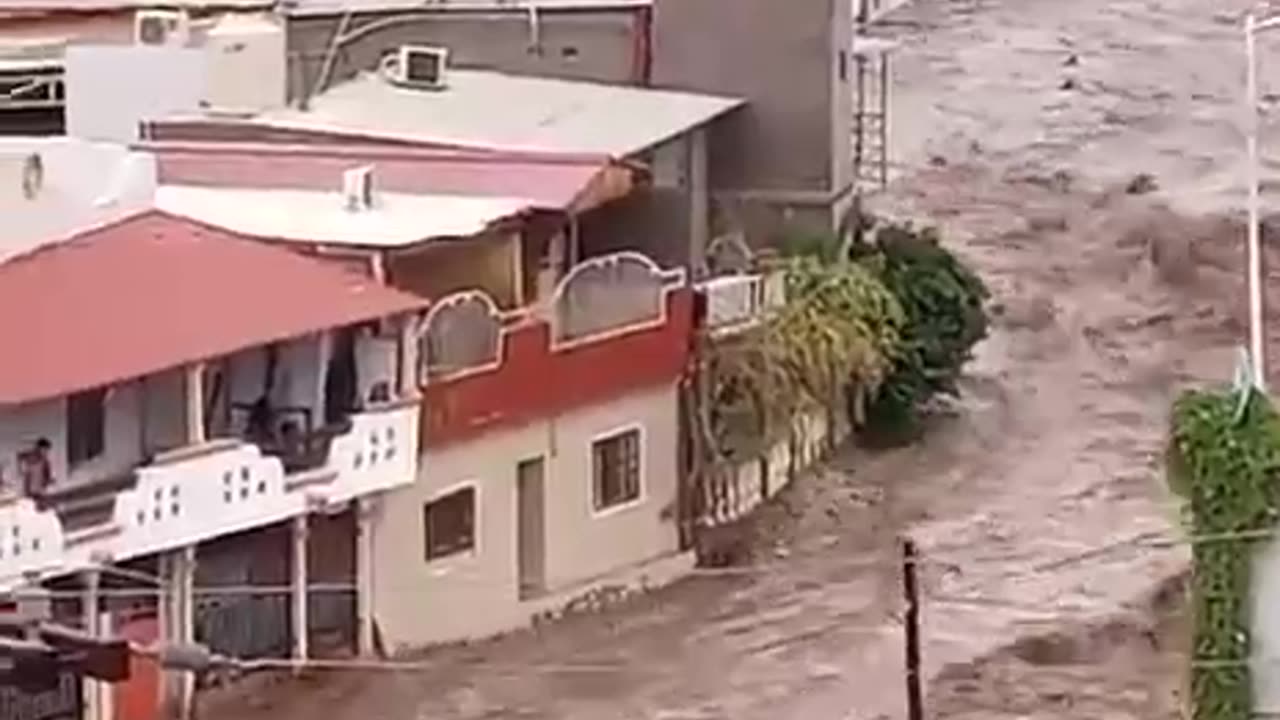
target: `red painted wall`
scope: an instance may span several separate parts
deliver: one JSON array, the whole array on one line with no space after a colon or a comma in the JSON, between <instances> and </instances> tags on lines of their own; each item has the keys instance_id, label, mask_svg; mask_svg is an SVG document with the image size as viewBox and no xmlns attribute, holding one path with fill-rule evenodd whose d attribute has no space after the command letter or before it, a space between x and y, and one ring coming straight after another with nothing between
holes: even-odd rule
<instances>
[{"instance_id":1,"label":"red painted wall","mask_svg":"<svg viewBox=\"0 0 1280 720\"><path fill-rule=\"evenodd\" d=\"M154 660L134 655L130 663L130 679L114 686L114 720L157 720L160 716L159 706L160 694L160 670ZM135 643L146 645L155 641L159 635L158 622L154 616L142 616L117 618L117 634Z\"/></svg>"},{"instance_id":2,"label":"red painted wall","mask_svg":"<svg viewBox=\"0 0 1280 720\"><path fill-rule=\"evenodd\" d=\"M625 394L630 391L674 381L685 372L691 351L693 308L693 291L681 288L668 294L668 321L660 327L633 332L555 352L550 351L549 325L542 322L529 323L507 332L502 365L496 370L427 385L423 392L422 447L435 447L467 439L497 427L519 425Z\"/></svg>"}]
</instances>

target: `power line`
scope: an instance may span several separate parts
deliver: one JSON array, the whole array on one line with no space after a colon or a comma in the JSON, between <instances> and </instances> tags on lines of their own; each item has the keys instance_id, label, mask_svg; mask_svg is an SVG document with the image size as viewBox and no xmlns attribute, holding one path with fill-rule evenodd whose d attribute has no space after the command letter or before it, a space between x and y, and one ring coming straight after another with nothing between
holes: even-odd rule
<instances>
[{"instance_id":1,"label":"power line","mask_svg":"<svg viewBox=\"0 0 1280 720\"><path fill-rule=\"evenodd\" d=\"M1099 546L1089 546L1077 543L1048 543L1037 540L1043 549L1071 551L1069 556L1035 564L1016 571L1013 577L1049 573L1088 562L1105 561L1108 554L1130 549L1162 549L1241 540L1258 540L1280 537L1280 529L1168 537L1163 531L1154 530L1140 533ZM845 558L820 551L795 554L764 562L724 567L699 567L685 573L681 578L765 578L785 582L795 579L796 572L812 567L826 571L871 570L900 570L901 560L892 555L893 549L886 547L869 557ZM966 545L950 547L943 553L925 551L908 562L921 568L963 572L965 568L1016 565L1030 559L1006 554L974 555L964 551L987 549L992 543L977 541ZM293 585L269 584L214 584L194 587L195 594L209 596L252 595L284 595L293 593ZM163 597L172 593L167 588L99 588L96 593L102 597ZM455 577L441 584L456 588L482 587L507 588L513 584L507 579ZM308 593L350 593L358 590L355 582L321 582L308 584ZM77 589L56 590L17 591L8 594L12 596L36 595L57 598L81 598L85 592ZM399 589L400 593L415 593L413 589Z\"/></svg>"}]
</instances>

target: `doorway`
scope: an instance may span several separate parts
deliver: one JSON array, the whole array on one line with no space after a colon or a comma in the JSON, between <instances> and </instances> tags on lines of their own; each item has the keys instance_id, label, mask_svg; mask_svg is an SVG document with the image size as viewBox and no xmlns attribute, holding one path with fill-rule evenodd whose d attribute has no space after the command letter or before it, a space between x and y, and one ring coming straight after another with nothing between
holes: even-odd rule
<instances>
[{"instance_id":1,"label":"doorway","mask_svg":"<svg viewBox=\"0 0 1280 720\"><path fill-rule=\"evenodd\" d=\"M540 456L522 461L517 466L517 528L519 599L524 600L540 596L546 591L545 568L545 460Z\"/></svg>"}]
</instances>

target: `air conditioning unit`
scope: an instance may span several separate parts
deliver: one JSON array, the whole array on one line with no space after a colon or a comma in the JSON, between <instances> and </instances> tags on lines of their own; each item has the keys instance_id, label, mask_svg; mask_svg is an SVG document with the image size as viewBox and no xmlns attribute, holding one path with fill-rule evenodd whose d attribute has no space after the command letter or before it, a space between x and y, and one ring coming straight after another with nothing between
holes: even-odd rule
<instances>
[{"instance_id":1,"label":"air conditioning unit","mask_svg":"<svg viewBox=\"0 0 1280 720\"><path fill-rule=\"evenodd\" d=\"M186 12L166 10L140 10L135 17L135 43L140 45L159 46L186 46L190 38L190 21Z\"/></svg>"},{"instance_id":2,"label":"air conditioning unit","mask_svg":"<svg viewBox=\"0 0 1280 720\"><path fill-rule=\"evenodd\" d=\"M393 79L396 83L417 88L432 89L442 89L446 84L446 76L448 65L449 52L447 48L437 46L415 45L406 45L399 47Z\"/></svg>"},{"instance_id":3,"label":"air conditioning unit","mask_svg":"<svg viewBox=\"0 0 1280 720\"><path fill-rule=\"evenodd\" d=\"M347 211L354 211L367 210L373 208L374 201L373 166L364 166L344 171L343 176L343 192Z\"/></svg>"}]
</instances>

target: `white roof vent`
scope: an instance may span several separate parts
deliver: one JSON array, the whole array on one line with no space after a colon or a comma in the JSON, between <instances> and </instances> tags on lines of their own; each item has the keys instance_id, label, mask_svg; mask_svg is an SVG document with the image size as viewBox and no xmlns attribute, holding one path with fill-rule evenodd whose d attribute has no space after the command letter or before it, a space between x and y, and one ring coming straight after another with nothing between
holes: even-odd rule
<instances>
[{"instance_id":1,"label":"white roof vent","mask_svg":"<svg viewBox=\"0 0 1280 720\"><path fill-rule=\"evenodd\" d=\"M348 211L355 212L372 209L374 203L373 166L364 166L343 171L343 191L345 206Z\"/></svg>"},{"instance_id":2,"label":"white roof vent","mask_svg":"<svg viewBox=\"0 0 1280 720\"><path fill-rule=\"evenodd\" d=\"M136 44L154 46L186 46L190 39L190 21L186 12L171 10L140 10L135 14L134 39Z\"/></svg>"},{"instance_id":3,"label":"white roof vent","mask_svg":"<svg viewBox=\"0 0 1280 720\"><path fill-rule=\"evenodd\" d=\"M381 68L384 76L396 84L414 88L439 90L446 86L449 52L447 48L427 45L404 45L399 48L398 52L385 58Z\"/></svg>"}]
</instances>

